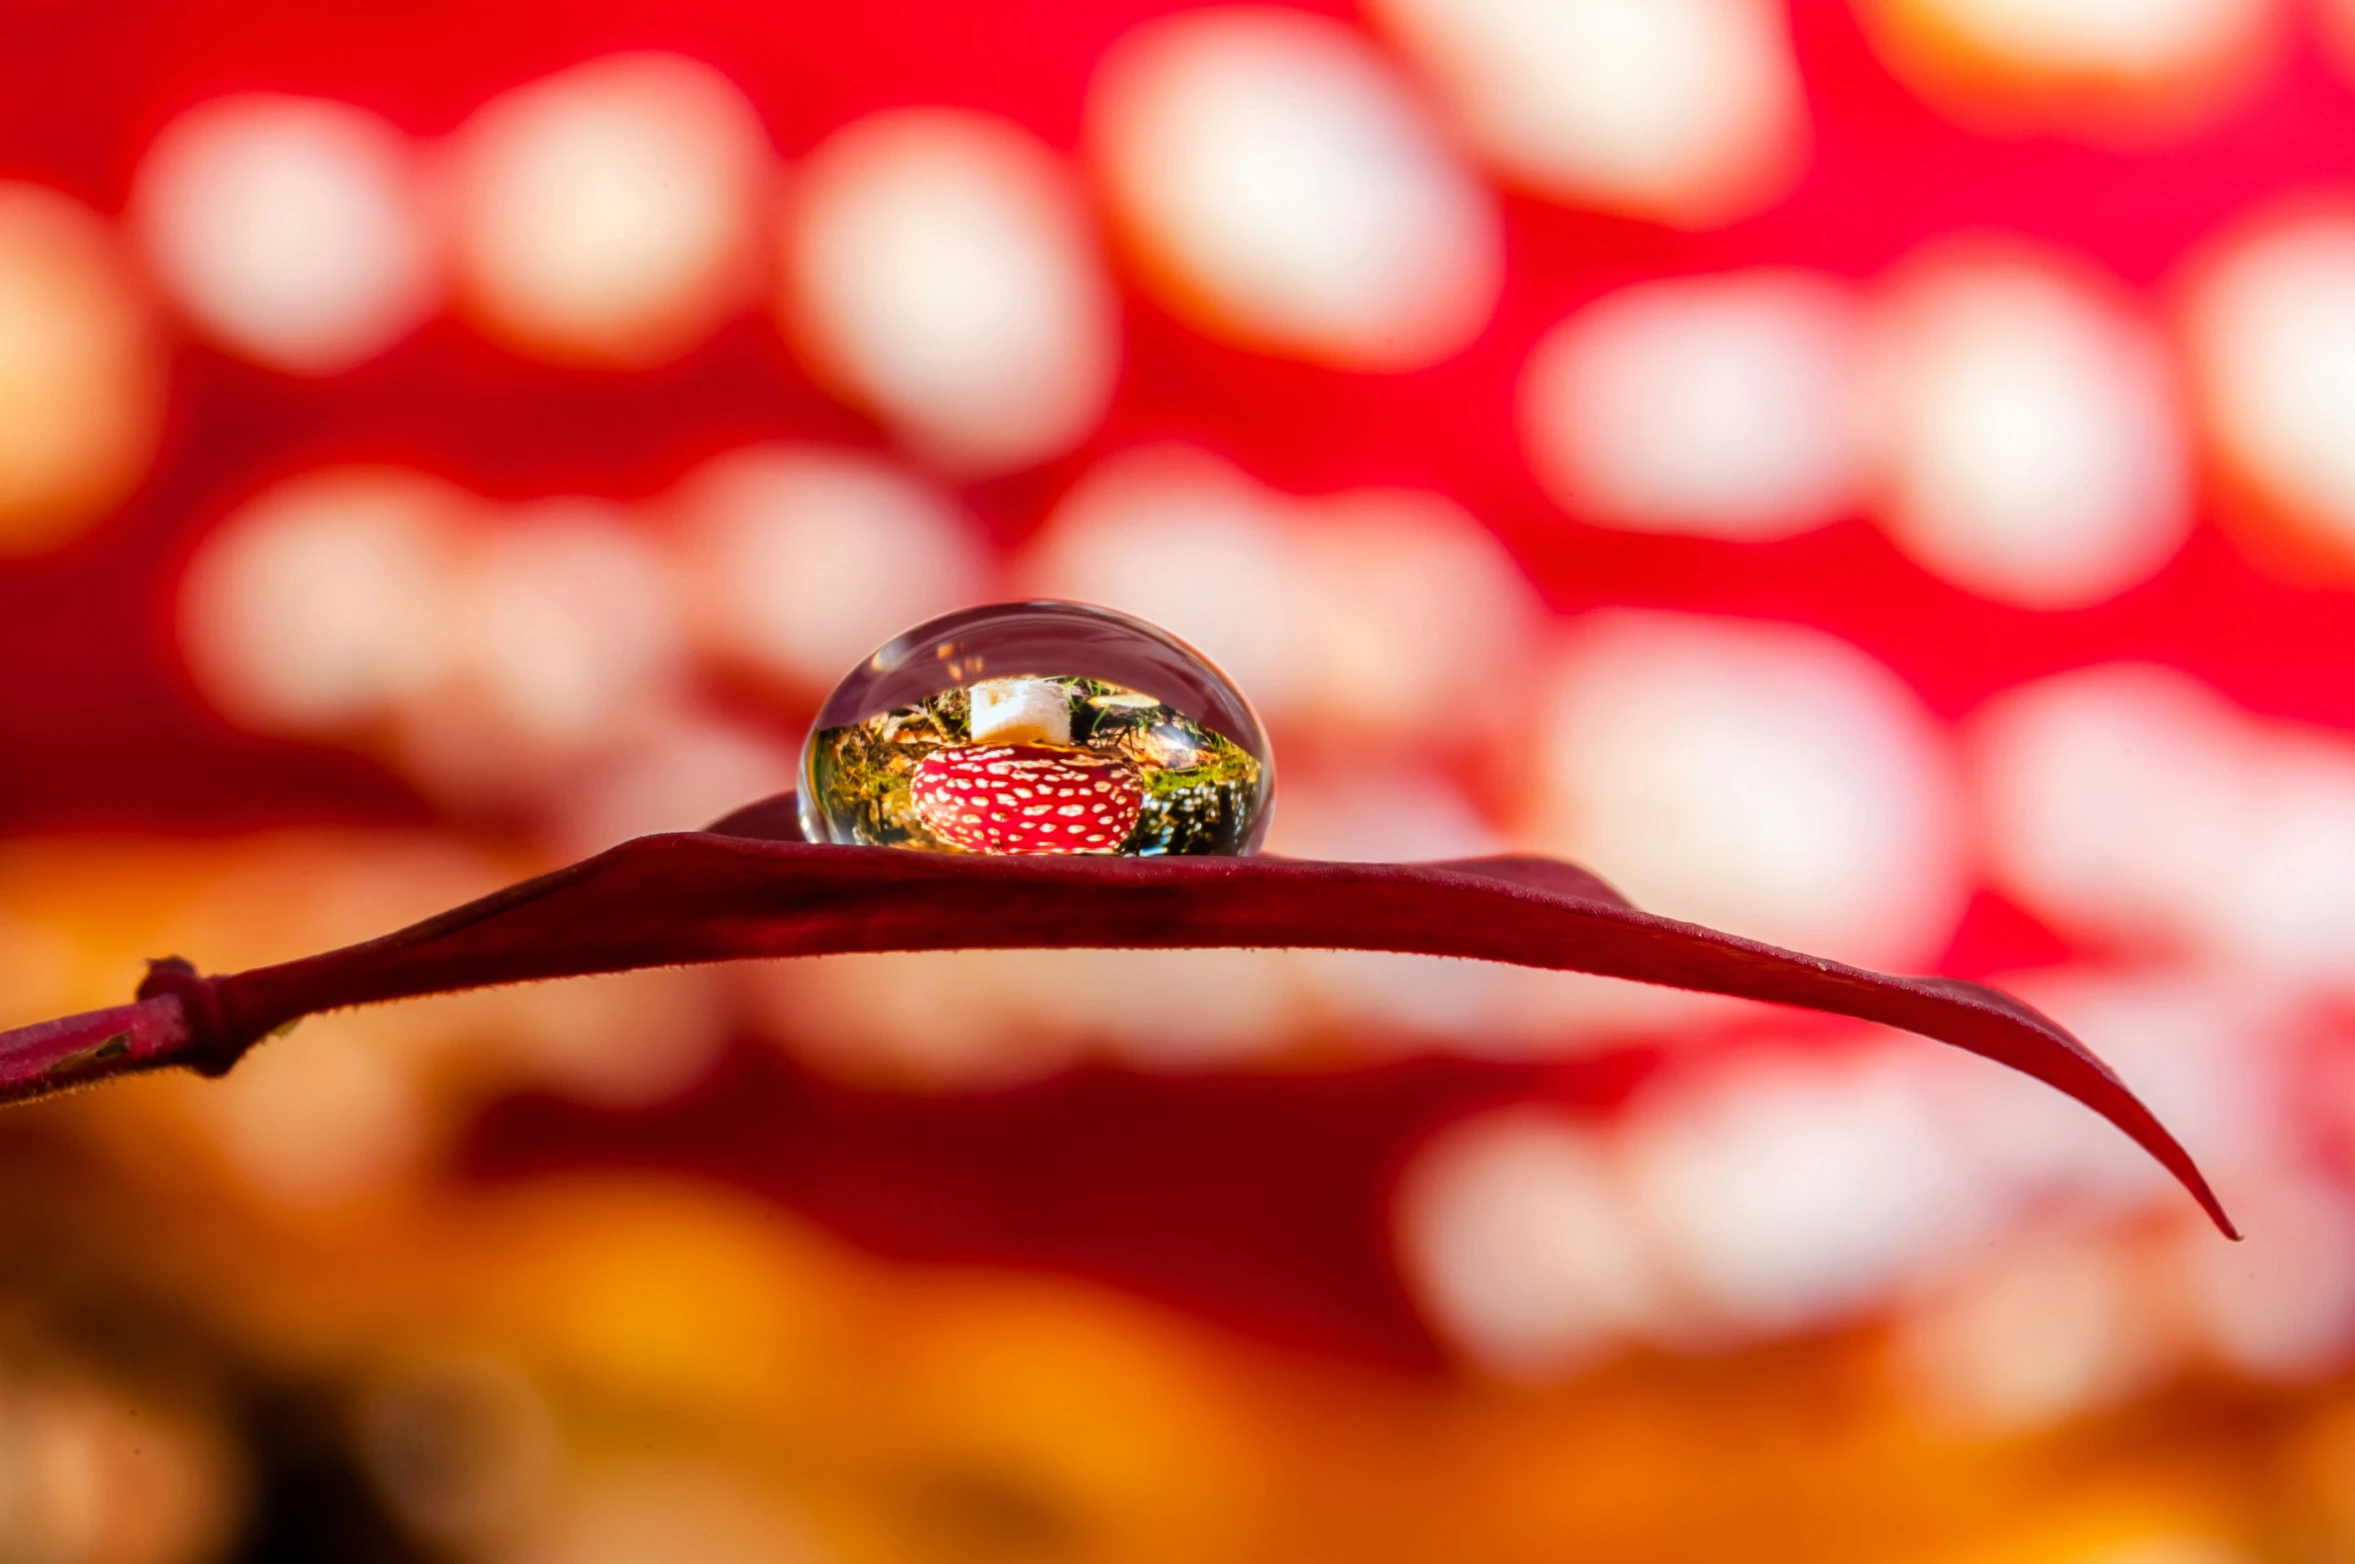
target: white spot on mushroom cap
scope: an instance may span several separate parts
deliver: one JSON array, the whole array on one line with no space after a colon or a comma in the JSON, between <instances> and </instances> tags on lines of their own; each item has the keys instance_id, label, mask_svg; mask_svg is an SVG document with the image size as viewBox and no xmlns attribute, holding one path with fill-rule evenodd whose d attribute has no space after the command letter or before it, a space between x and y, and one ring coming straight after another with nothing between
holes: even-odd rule
<instances>
[{"instance_id":1,"label":"white spot on mushroom cap","mask_svg":"<svg viewBox=\"0 0 2355 1564\"><path fill-rule=\"evenodd\" d=\"M2149 665L2113 665L2071 672L2019 687L1986 704L1970 721L1969 749L1992 875L1998 885L2065 931L2121 939L2153 953L2196 949L2203 939L2204 903L2231 879L2245 819L2252 741L2229 704L2187 675Z\"/></svg>"},{"instance_id":2,"label":"white spot on mushroom cap","mask_svg":"<svg viewBox=\"0 0 2355 1564\"><path fill-rule=\"evenodd\" d=\"M2011 245L1978 244L1921 259L1904 270L1875 311L1873 393L1884 494L1879 518L1898 546L1931 571L1981 595L2031 608L2069 608L2101 601L2154 574L2182 545L2192 525L2190 459L2166 359L2152 329L2099 281L2057 257Z\"/></svg>"},{"instance_id":3,"label":"white spot on mushroom cap","mask_svg":"<svg viewBox=\"0 0 2355 1564\"><path fill-rule=\"evenodd\" d=\"M462 807L505 807L546 793L555 780L668 705L679 693L688 651L678 605L655 544L614 507L586 499L543 501L483 531L468 550L452 589L450 613L457 632L443 678L401 703L396 744L401 764L430 791Z\"/></svg>"},{"instance_id":4,"label":"white spot on mushroom cap","mask_svg":"<svg viewBox=\"0 0 2355 1564\"><path fill-rule=\"evenodd\" d=\"M1275 812L1265 850L1286 857L1348 862L1406 862L1486 856L1506 850L1503 838L1456 782L1440 773L1350 756L1350 764L1318 770L1291 768L1283 782L1285 807ZM1493 1046L1514 972L1496 964L1388 952L1305 950L1293 957L1306 989L1353 1041L1392 1045L1403 1039L1436 1041L1478 1053Z\"/></svg>"},{"instance_id":5,"label":"white spot on mushroom cap","mask_svg":"<svg viewBox=\"0 0 2355 1564\"><path fill-rule=\"evenodd\" d=\"M2277 218L2229 240L2195 276L2186 315L2187 341L2212 436L2229 465L2297 532L2344 560L2355 559L2355 211L2333 208Z\"/></svg>"},{"instance_id":6,"label":"white spot on mushroom cap","mask_svg":"<svg viewBox=\"0 0 2355 1564\"><path fill-rule=\"evenodd\" d=\"M773 733L692 707L660 711L623 737L616 747L562 780L546 805L548 823L544 832L571 858L583 858L629 839L654 832L698 830L743 805L794 788L797 769L795 751Z\"/></svg>"},{"instance_id":7,"label":"white spot on mushroom cap","mask_svg":"<svg viewBox=\"0 0 2355 1564\"><path fill-rule=\"evenodd\" d=\"M323 470L276 486L244 505L203 541L180 586L180 639L193 676L210 701L233 720L268 732L332 734L384 716L396 703L419 694L441 676L453 655L451 599L464 520L478 504L448 484L398 469L354 468Z\"/></svg>"},{"instance_id":8,"label":"white spot on mushroom cap","mask_svg":"<svg viewBox=\"0 0 2355 1564\"><path fill-rule=\"evenodd\" d=\"M1936 957L1968 892L1960 804L1947 745L1907 686L1853 645L1795 626L1614 609L1588 616L1573 629L1531 714L1540 724L1522 833L1530 845L1591 866L1644 908L1873 967L1915 968Z\"/></svg>"},{"instance_id":9,"label":"white spot on mushroom cap","mask_svg":"<svg viewBox=\"0 0 2355 1564\"><path fill-rule=\"evenodd\" d=\"M1866 464L1861 320L1847 289L1830 279L1772 270L1648 282L1624 289L1583 308L1542 339L1523 370L1519 394L1520 428L1528 461L1557 503L1582 520L1629 530L1764 541L1789 536L1837 519L1860 499Z\"/></svg>"},{"instance_id":10,"label":"white spot on mushroom cap","mask_svg":"<svg viewBox=\"0 0 2355 1564\"><path fill-rule=\"evenodd\" d=\"M1857 1317L1886 1300L1900 1285L1949 1269L1992 1229L2001 1203L1964 1165L1924 1078L1907 1055L1878 1050L1824 1061L1763 1054L1690 1070L1653 1084L1631 1108L1622 1130L1631 1198L1687 1311L1677 1328L1701 1341L1771 1335Z\"/></svg>"},{"instance_id":11,"label":"white spot on mushroom cap","mask_svg":"<svg viewBox=\"0 0 2355 1564\"><path fill-rule=\"evenodd\" d=\"M1048 149L1011 122L965 110L897 110L856 121L821 144L799 168L785 242L785 309L823 371L943 464L973 473L1018 468L1057 454L1084 438L1103 415L1119 368L1117 304L1087 216L1061 164Z\"/></svg>"},{"instance_id":12,"label":"white spot on mushroom cap","mask_svg":"<svg viewBox=\"0 0 2355 1564\"><path fill-rule=\"evenodd\" d=\"M1915 6L1939 16L1968 42L2030 70L2108 72L2153 77L2194 64L2229 45L2266 6L2253 0L2085 0L2059 5L2046 0L1909 0Z\"/></svg>"},{"instance_id":13,"label":"white spot on mushroom cap","mask_svg":"<svg viewBox=\"0 0 2355 1564\"><path fill-rule=\"evenodd\" d=\"M883 641L905 627L986 597L991 565L974 527L948 496L887 460L861 452L802 445L762 445L720 456L688 475L666 504L680 519L681 573L693 627L708 650L803 692L824 692Z\"/></svg>"},{"instance_id":14,"label":"white spot on mushroom cap","mask_svg":"<svg viewBox=\"0 0 2355 1564\"><path fill-rule=\"evenodd\" d=\"M1076 484L1026 549L1015 576L1035 594L1102 603L1136 614L1197 646L1224 670L1257 705L1280 708L1295 698L1307 677L1299 641L1306 586L1275 498L1228 465L1198 450L1162 446L1131 451L1103 462Z\"/></svg>"},{"instance_id":15,"label":"white spot on mushroom cap","mask_svg":"<svg viewBox=\"0 0 2355 1564\"><path fill-rule=\"evenodd\" d=\"M597 59L504 94L480 109L459 133L455 165L459 272L469 307L502 339L524 351L560 360L641 368L673 359L697 345L751 290L762 196L769 178L769 151L759 117L737 88L711 67L676 55L643 53Z\"/></svg>"},{"instance_id":16,"label":"white spot on mushroom cap","mask_svg":"<svg viewBox=\"0 0 2355 1564\"><path fill-rule=\"evenodd\" d=\"M38 553L60 545L97 520L136 485L152 457L163 414L165 368L146 305L109 229L96 213L54 190L0 180L0 556Z\"/></svg>"},{"instance_id":17,"label":"white spot on mushroom cap","mask_svg":"<svg viewBox=\"0 0 2355 1564\"><path fill-rule=\"evenodd\" d=\"M2064 967L2001 975L1999 985L2057 1021L2108 1063L2182 1142L2233 1205L2237 1190L2269 1178L2288 1153L2280 1128L2292 1118L2294 1071L2310 1032L2294 995L2261 980L2219 969L2164 967L2118 970ZM2181 1198L2163 1170L2102 1120L2017 1072L1984 1069L1968 1056L1934 1051L1917 1056L1961 1157L1976 1184L2020 1206L2107 1219L2154 1209L2173 1215Z\"/></svg>"},{"instance_id":18,"label":"white spot on mushroom cap","mask_svg":"<svg viewBox=\"0 0 2355 1564\"><path fill-rule=\"evenodd\" d=\"M518 722L534 732L569 737L602 730L642 690L664 682L679 664L679 624L657 558L643 535L600 505L551 501L486 535L470 569L468 626L471 643L465 677L479 681Z\"/></svg>"},{"instance_id":19,"label":"white spot on mushroom cap","mask_svg":"<svg viewBox=\"0 0 2355 1564\"><path fill-rule=\"evenodd\" d=\"M1144 1069L1179 1071L1230 1067L1274 1052L1293 1035L1297 1014L1287 955L1268 951L1107 951L1078 949L944 952L837 957L756 965L744 975L762 1033L852 1079L966 1088L1026 1079L1062 1066L1086 1050L1107 1054Z\"/></svg>"},{"instance_id":20,"label":"white spot on mushroom cap","mask_svg":"<svg viewBox=\"0 0 2355 1564\"><path fill-rule=\"evenodd\" d=\"M2276 0L1870 0L1860 7L1868 36L1902 76L1955 118L1997 133L2051 129L2102 142L2142 143L2183 134L2238 97L2279 49L2285 7Z\"/></svg>"},{"instance_id":21,"label":"white spot on mushroom cap","mask_svg":"<svg viewBox=\"0 0 2355 1564\"><path fill-rule=\"evenodd\" d=\"M1164 303L1204 330L1263 350L1361 370L1404 370L1436 362L1466 345L1489 319L1503 276L1500 225L1494 203L1454 156L1380 56L1344 24L1298 11L1238 7L1193 11L1147 23L1113 46L1090 88L1089 139L1111 206L1144 260L1144 280Z\"/></svg>"},{"instance_id":22,"label":"white spot on mushroom cap","mask_svg":"<svg viewBox=\"0 0 2355 1564\"><path fill-rule=\"evenodd\" d=\"M423 1066L415 1050L397 1047L398 1038L360 1031L344 1036L311 1036L308 1047L258 1050L199 1105L200 1124L235 1178L267 1204L294 1210L331 1210L398 1184L416 1172L433 1142L433 1124Z\"/></svg>"},{"instance_id":23,"label":"white spot on mushroom cap","mask_svg":"<svg viewBox=\"0 0 2355 1564\"><path fill-rule=\"evenodd\" d=\"M2153 1281L2132 1245L2115 1236L2064 1229L2016 1237L1954 1283L1907 1309L1898 1320L1889 1361L1895 1388L1933 1420L1980 1437L2026 1433L2126 1401L2170 1370L2178 1354L2172 1331L2149 1305Z\"/></svg>"},{"instance_id":24,"label":"white spot on mushroom cap","mask_svg":"<svg viewBox=\"0 0 2355 1564\"><path fill-rule=\"evenodd\" d=\"M306 375L339 374L378 354L429 316L441 299L440 236L414 150L394 127L348 103L265 94L212 99L168 124L141 160L132 196L132 225L160 282L197 326L227 348L278 369Z\"/></svg>"},{"instance_id":25,"label":"white spot on mushroom cap","mask_svg":"<svg viewBox=\"0 0 2355 1564\"><path fill-rule=\"evenodd\" d=\"M2341 1373L2355 1351L2355 1205L2341 1183L2309 1171L2277 1177L2233 1193L2233 1209L2249 1238L2222 1255L2208 1232L2186 1226L2171 1255L2209 1352L2232 1374L2277 1384L2312 1384Z\"/></svg>"},{"instance_id":26,"label":"white spot on mushroom cap","mask_svg":"<svg viewBox=\"0 0 2355 1564\"><path fill-rule=\"evenodd\" d=\"M1786 189L1801 162L1807 134L1804 96L1781 5L1770 0L1379 0L1373 9L1435 85L1458 126L1488 163L1516 183L1552 199L1695 227L1718 225L1762 206Z\"/></svg>"},{"instance_id":27,"label":"white spot on mushroom cap","mask_svg":"<svg viewBox=\"0 0 2355 1564\"><path fill-rule=\"evenodd\" d=\"M1972 722L1987 834L1999 883L2064 929L2131 941L2147 951L2221 958L2336 992L2355 990L2355 742L2340 733L2252 719L2180 672L2130 665L2082 670L2024 687L1992 703Z\"/></svg>"},{"instance_id":28,"label":"white spot on mushroom cap","mask_svg":"<svg viewBox=\"0 0 2355 1564\"><path fill-rule=\"evenodd\" d=\"M1630 1213L1607 1136L1538 1109L1518 1107L1458 1123L1417 1152L1394 1199L1393 1220L1400 1266L1434 1328L1460 1352L1493 1373L1526 1381L1553 1380L1588 1364L1647 1326L1661 1305L1657 1268Z\"/></svg>"},{"instance_id":29,"label":"white spot on mushroom cap","mask_svg":"<svg viewBox=\"0 0 2355 1564\"><path fill-rule=\"evenodd\" d=\"M1851 1319L1957 1267L1983 1239L2005 1207L1978 1184L1938 1107L1934 1080L1914 1069L1912 1051L1876 1050L1805 1059L1789 1049L1683 1066L1652 1081L1616 1124L1576 1122L1533 1106L1482 1115L1443 1132L1412 1161L1393 1208L1402 1266L1433 1324L1477 1363L1517 1379L1556 1379L1619 1347L1643 1340L1685 1349L1721 1347Z\"/></svg>"},{"instance_id":30,"label":"white spot on mushroom cap","mask_svg":"<svg viewBox=\"0 0 2355 1564\"><path fill-rule=\"evenodd\" d=\"M1443 497L1409 490L1361 489L1301 499L1266 488L1215 455L1185 447L1152 445L1109 458L1076 484L1029 547L1015 574L1030 591L1115 605L1163 626L1205 651L1277 726L1299 722L1303 734L1463 745L1476 742L1492 720L1507 713L1542 609L1519 563L1477 519Z\"/></svg>"},{"instance_id":31,"label":"white spot on mushroom cap","mask_svg":"<svg viewBox=\"0 0 2355 1564\"><path fill-rule=\"evenodd\" d=\"M1306 715L1327 735L1425 745L1474 746L1514 713L1535 633L1545 614L1523 569L1492 533L1459 505L1436 495L1411 490L1361 489L1288 503L1291 543L1300 561L1305 599L1302 629L1310 680Z\"/></svg>"}]
</instances>

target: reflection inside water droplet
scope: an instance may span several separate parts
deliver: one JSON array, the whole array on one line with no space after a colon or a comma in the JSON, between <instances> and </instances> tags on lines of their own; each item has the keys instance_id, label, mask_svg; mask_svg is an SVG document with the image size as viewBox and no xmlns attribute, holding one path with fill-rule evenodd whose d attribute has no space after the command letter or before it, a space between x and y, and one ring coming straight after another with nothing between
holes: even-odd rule
<instances>
[{"instance_id":1,"label":"reflection inside water droplet","mask_svg":"<svg viewBox=\"0 0 2355 1564\"><path fill-rule=\"evenodd\" d=\"M1255 851L1269 818L1274 772L1265 736L1241 692L1199 653L1140 619L1071 602L1024 602L964 610L909 630L860 664L827 699L803 751L803 831L813 841L984 854L1241 854Z\"/></svg>"}]
</instances>

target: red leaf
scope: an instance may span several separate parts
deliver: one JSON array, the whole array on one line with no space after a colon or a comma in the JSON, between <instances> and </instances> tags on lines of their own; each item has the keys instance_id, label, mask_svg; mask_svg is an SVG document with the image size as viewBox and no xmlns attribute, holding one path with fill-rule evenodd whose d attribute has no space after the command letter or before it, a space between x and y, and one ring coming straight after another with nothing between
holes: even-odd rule
<instances>
[{"instance_id":1,"label":"red leaf","mask_svg":"<svg viewBox=\"0 0 2355 1564\"><path fill-rule=\"evenodd\" d=\"M502 983L730 959L873 951L1000 947L1322 947L1422 953L1593 973L1803 1007L1914 1031L2030 1073L2102 1114L2173 1172L2226 1234L2238 1235L2188 1154L2113 1073L2058 1025L2011 997L1972 982L1882 975L1639 911L1584 869L1532 856L1402 865L1226 858L982 857L776 840L794 827L791 800L770 800L728 817L711 831L645 837L366 944L209 980L179 961L156 963L137 1005L0 1034L0 1101L131 1071L179 1063L218 1073L267 1033L320 1010Z\"/></svg>"}]
</instances>

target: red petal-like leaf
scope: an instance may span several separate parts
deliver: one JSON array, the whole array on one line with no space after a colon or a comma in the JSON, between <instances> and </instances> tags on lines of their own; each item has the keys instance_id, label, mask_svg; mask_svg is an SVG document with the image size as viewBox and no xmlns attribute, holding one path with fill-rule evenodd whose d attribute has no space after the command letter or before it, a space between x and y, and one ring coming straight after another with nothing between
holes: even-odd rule
<instances>
[{"instance_id":1,"label":"red petal-like leaf","mask_svg":"<svg viewBox=\"0 0 2355 1564\"><path fill-rule=\"evenodd\" d=\"M180 1064L216 1074L264 1035L318 1011L501 983L744 958L923 949L1033 947L1319 947L1419 953L1592 973L1808 1008L1903 1028L1980 1054L2036 1077L2101 1113L2174 1173L2227 1235L2235 1230L2188 1154L2114 1074L2061 1027L2011 997L1971 982L1883 975L1642 912L1586 871L1542 858L1506 857L1428 864L1364 864L1233 858L981 857L798 842L791 800L769 800L729 817L709 832L648 836L368 943L244 973L204 979L181 961L155 963L138 1004L0 1034L0 1100L26 1097L128 1071Z\"/></svg>"}]
</instances>

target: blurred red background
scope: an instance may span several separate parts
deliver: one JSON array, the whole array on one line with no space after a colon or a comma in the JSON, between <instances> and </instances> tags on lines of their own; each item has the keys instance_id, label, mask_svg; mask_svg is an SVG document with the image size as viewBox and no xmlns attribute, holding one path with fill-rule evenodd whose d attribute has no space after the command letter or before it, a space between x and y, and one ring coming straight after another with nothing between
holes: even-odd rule
<instances>
[{"instance_id":1,"label":"blurred red background","mask_svg":"<svg viewBox=\"0 0 2355 1564\"><path fill-rule=\"evenodd\" d=\"M1201 644L1261 703L1282 761L1276 851L1413 858L1515 844L1584 858L1646 905L1858 961L2014 983L2109 1055L2206 1160L2252 1240L2231 1250L2071 1110L1917 1039L1427 961L1265 954L882 957L545 987L315 1021L219 1083L148 1079L0 1122L0 1555L30 1559L1243 1558L2323 1559L2355 1556L2355 1207L2345 1003L2355 971L2355 204L2355 15L2318 0L1637 0L1272 9L13 0L0 32L0 1022L119 1001L150 954L226 969L365 936L641 830L689 828L779 786L832 679L908 621L1029 591L1129 607Z\"/></svg>"}]
</instances>

